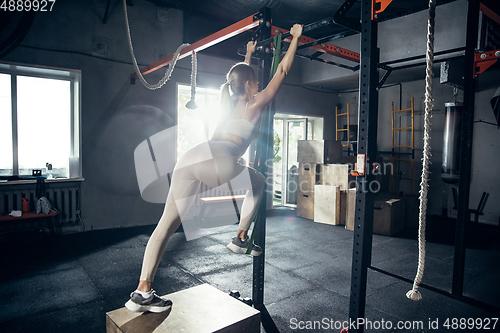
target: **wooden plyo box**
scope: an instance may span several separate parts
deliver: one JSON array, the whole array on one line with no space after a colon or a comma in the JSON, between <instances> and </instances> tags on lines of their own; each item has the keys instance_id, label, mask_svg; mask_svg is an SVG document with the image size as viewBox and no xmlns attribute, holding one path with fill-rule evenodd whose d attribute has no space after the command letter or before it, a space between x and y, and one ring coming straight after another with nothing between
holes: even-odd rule
<instances>
[{"instance_id":1,"label":"wooden plyo box","mask_svg":"<svg viewBox=\"0 0 500 333\"><path fill-rule=\"evenodd\" d=\"M298 190L303 192L314 191L314 186L319 183L320 179L320 165L312 163L299 163L298 176L299 182L298 186Z\"/></svg>"},{"instance_id":2,"label":"wooden plyo box","mask_svg":"<svg viewBox=\"0 0 500 333\"><path fill-rule=\"evenodd\" d=\"M352 188L347 191L346 198L347 198L346 203L346 214L345 229L348 230L353 231L354 229L355 213L356 193L356 189Z\"/></svg>"},{"instance_id":3,"label":"wooden plyo box","mask_svg":"<svg viewBox=\"0 0 500 333\"><path fill-rule=\"evenodd\" d=\"M323 185L340 186L340 191L345 191L354 185L355 179L350 173L348 164L324 164L320 166L319 179L319 183Z\"/></svg>"},{"instance_id":4,"label":"wooden plyo box","mask_svg":"<svg viewBox=\"0 0 500 333\"><path fill-rule=\"evenodd\" d=\"M400 199L387 199L375 198L374 206L373 225L373 233L378 234L391 236L402 230L404 228L405 220L405 209L404 202ZM345 226L346 230L354 231L355 225L355 217L356 189L352 188L347 193L346 222Z\"/></svg>"},{"instance_id":5,"label":"wooden plyo box","mask_svg":"<svg viewBox=\"0 0 500 333\"><path fill-rule=\"evenodd\" d=\"M340 224L341 201L340 186L316 185L314 195L314 222L324 223L329 224L336 225Z\"/></svg>"},{"instance_id":6,"label":"wooden plyo box","mask_svg":"<svg viewBox=\"0 0 500 333\"><path fill-rule=\"evenodd\" d=\"M302 162L322 164L331 163L341 163L343 153L342 150L342 145L340 141L320 140L299 140L297 148L297 161Z\"/></svg>"},{"instance_id":7,"label":"wooden plyo box","mask_svg":"<svg viewBox=\"0 0 500 333\"><path fill-rule=\"evenodd\" d=\"M309 191L300 191L300 190L296 192L298 193L297 200L297 208L296 213L298 217L301 217L309 219L314 219L314 200L315 194L313 190Z\"/></svg>"},{"instance_id":8,"label":"wooden plyo box","mask_svg":"<svg viewBox=\"0 0 500 333\"><path fill-rule=\"evenodd\" d=\"M314 219L314 190L315 186L319 181L319 165L314 163L299 163L298 177L299 181L297 193L297 216L310 219Z\"/></svg>"},{"instance_id":9,"label":"wooden plyo box","mask_svg":"<svg viewBox=\"0 0 500 333\"><path fill-rule=\"evenodd\" d=\"M347 195L348 191L340 191L340 219L339 224L344 225L346 224L347 203Z\"/></svg>"},{"instance_id":10,"label":"wooden plyo box","mask_svg":"<svg viewBox=\"0 0 500 333\"><path fill-rule=\"evenodd\" d=\"M207 284L204 284L164 296L173 301L171 310L160 313L136 313L129 311L126 307L106 313L106 333L146 333L169 333L174 332L179 333L183 332L210 333L215 332L222 333L243 332L256 333L260 332L260 312L255 309Z\"/></svg>"},{"instance_id":11,"label":"wooden plyo box","mask_svg":"<svg viewBox=\"0 0 500 333\"><path fill-rule=\"evenodd\" d=\"M373 233L391 236L395 234L403 229L405 224L405 205L404 201L398 198L388 200L376 198L374 204L374 212Z\"/></svg>"}]
</instances>

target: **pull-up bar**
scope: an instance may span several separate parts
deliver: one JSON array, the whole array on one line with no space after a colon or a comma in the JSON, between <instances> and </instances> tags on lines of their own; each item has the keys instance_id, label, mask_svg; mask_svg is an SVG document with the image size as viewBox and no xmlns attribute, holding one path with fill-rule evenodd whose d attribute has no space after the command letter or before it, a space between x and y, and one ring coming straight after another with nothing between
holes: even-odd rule
<instances>
[{"instance_id":1,"label":"pull-up bar","mask_svg":"<svg viewBox=\"0 0 500 333\"><path fill-rule=\"evenodd\" d=\"M181 52L179 58L180 59L190 56L192 52L198 52L226 40L243 32L254 28L259 25L259 12L240 21L202 39L184 48ZM347 50L327 43L320 43L316 40L305 36L301 36L298 43L302 45L302 48L307 47L311 48L319 52L321 52L359 63L361 58L358 53ZM174 53L142 69L141 72L144 75L152 72L171 63L173 59ZM318 28L334 24L333 18L327 18L304 26L303 32L311 31ZM290 33L286 30L272 26L272 36L283 34L283 39L289 39ZM269 44L274 39L270 38L257 43L257 45ZM134 79L138 77L135 72L130 75Z\"/></svg>"},{"instance_id":2,"label":"pull-up bar","mask_svg":"<svg viewBox=\"0 0 500 333\"><path fill-rule=\"evenodd\" d=\"M355 62L360 63L360 57L359 53L354 52L328 43L317 43L317 40L306 36L301 36L299 39L300 48L304 48L308 47L319 52L325 53L341 58ZM290 34L287 30L272 26L272 36L282 34L282 38L286 41L290 41ZM317 24L314 23L310 25ZM320 27L319 25L316 27Z\"/></svg>"},{"instance_id":3,"label":"pull-up bar","mask_svg":"<svg viewBox=\"0 0 500 333\"><path fill-rule=\"evenodd\" d=\"M302 35L299 39L299 49L310 48L319 52L328 54L358 63L360 62L360 57L359 53L354 52L325 42L320 40L316 40L312 38ZM289 31L272 25L271 32L272 37L258 42L256 46L258 47L262 47L273 42L273 37L281 34L283 40L290 42L291 38L291 35ZM333 17L324 19L308 24L303 27L303 33L314 30L319 28L328 26L335 23ZM314 60L318 60L328 63L338 64L322 59L317 59L317 56L312 57L304 56L307 58ZM243 49L238 53L243 54ZM351 70L353 67L346 66Z\"/></svg>"},{"instance_id":4,"label":"pull-up bar","mask_svg":"<svg viewBox=\"0 0 500 333\"><path fill-rule=\"evenodd\" d=\"M334 23L332 18L327 18L322 20L321 20L303 26L303 28L302 32L304 33L318 28L323 27L330 25ZM257 46L265 45L273 42L273 38L268 38L257 43ZM281 32L283 33L282 40L291 36L290 32L284 32L286 33ZM276 27L273 26L272 33L273 36L276 35L275 32Z\"/></svg>"}]
</instances>

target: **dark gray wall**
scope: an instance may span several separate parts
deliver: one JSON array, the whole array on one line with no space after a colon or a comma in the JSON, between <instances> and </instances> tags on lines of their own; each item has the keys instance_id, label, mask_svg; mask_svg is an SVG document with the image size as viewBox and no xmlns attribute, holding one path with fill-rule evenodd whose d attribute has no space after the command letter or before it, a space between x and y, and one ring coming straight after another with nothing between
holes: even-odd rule
<instances>
[{"instance_id":1,"label":"dark gray wall","mask_svg":"<svg viewBox=\"0 0 500 333\"><path fill-rule=\"evenodd\" d=\"M382 22L378 26L378 46L380 50L380 62L392 61L416 56L425 55L427 32L428 11L424 10L413 14ZM436 7L434 52L458 48L465 45L465 40L467 5L467 0L459 0ZM358 88L358 73L350 70L333 66L327 66L315 61L310 61L305 63L303 67L302 80L304 84L313 84L340 90ZM387 83L416 80L424 77L425 72L413 71L398 72L394 71L389 78ZM330 43L354 52L360 52L360 38L359 33ZM352 66L357 65L354 62L334 57L322 56L322 57L345 65ZM423 63L425 59L390 65L394 67L412 64L418 62ZM437 57L436 59L449 58L450 55Z\"/></svg>"},{"instance_id":2,"label":"dark gray wall","mask_svg":"<svg viewBox=\"0 0 500 333\"><path fill-rule=\"evenodd\" d=\"M96 229L149 224L156 223L163 209L163 205L147 203L141 199L136 179L133 153L138 144L152 135L175 124L177 105L177 83L189 84L190 80L190 57L179 61L170 81L159 90L149 91L138 81L131 86L129 76L133 71L127 45L121 1L112 6L107 23L102 23L104 8L94 7L89 0L57 1L52 12L38 13L31 29L22 45L40 48L36 49L20 46L6 57L4 61L43 66L77 69L82 70L82 157L84 181L82 185L82 216L88 230L92 228ZM152 63L163 56L173 53L182 42L183 15L179 10L168 9L168 23L156 21L157 7L149 2L135 1L135 5L129 8L129 16L136 57L142 66ZM277 98L278 112L331 117L327 112L338 99L337 95L316 93L287 84ZM224 82L226 73L235 62L199 54L198 86L217 88ZM107 55L100 55L92 50L95 39L107 42ZM300 84L300 64L297 63L287 80L289 84ZM149 82L157 82L166 70L162 69L146 77ZM66 232L79 229L67 227Z\"/></svg>"}]
</instances>

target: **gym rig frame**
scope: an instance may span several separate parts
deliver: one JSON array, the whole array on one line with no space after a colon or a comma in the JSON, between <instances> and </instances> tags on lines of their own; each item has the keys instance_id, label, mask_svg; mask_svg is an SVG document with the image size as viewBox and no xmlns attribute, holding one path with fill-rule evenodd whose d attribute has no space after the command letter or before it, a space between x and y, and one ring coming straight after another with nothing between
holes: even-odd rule
<instances>
[{"instance_id":1,"label":"gym rig frame","mask_svg":"<svg viewBox=\"0 0 500 333\"><path fill-rule=\"evenodd\" d=\"M355 71L359 70L358 153L365 154L367 162L376 160L377 147L378 91L392 71L388 64L379 64L379 49L377 45L378 13L383 12L392 0L361 0L361 21L350 19L344 16L358 0L346 0L332 17L304 26L303 33L331 24L337 24L359 32L361 36L361 54L326 43L340 36L330 36L316 40L303 36L299 41L299 49L308 47L318 51L311 56L297 55ZM470 188L475 90L475 76L485 70L478 71L476 62L480 61L475 49L477 43L479 16L480 11L500 24L500 16L488 7L489 0L476 1L469 0L468 6L464 77L464 105L460 148L462 155L461 159L452 287L452 294L421 283L421 287L472 305L494 313L500 313L500 309L490 305L463 295L465 256L465 234L470 215L468 209ZM413 284L413 281L371 266L373 222L374 194L363 190L363 185L372 181L373 174L369 173L365 175L356 177L356 206L353 245L349 315L350 320L356 322L358 318L364 318L366 301L367 272L368 268ZM254 56L258 62L258 79L261 87L267 86L271 65L271 44L275 35L281 34L284 41L291 35L285 30L271 25L271 10L267 7L262 10L183 49L178 59L190 56L192 52L198 52L245 31L255 29L252 39L257 40L257 50ZM264 197L257 213L255 242L263 248L263 255L253 258L253 281L252 298L254 307L261 312L262 325L267 332L279 332L264 304L264 285L266 214L266 189L264 189ZM142 69L141 73L145 75L169 64L173 58L172 54ZM348 66L319 58L324 53L350 60L360 65ZM378 68L387 70L382 79L378 80ZM364 327L360 326L348 332L363 332ZM412 60L408 58L392 62L390 64ZM441 53L451 53L464 50L462 48ZM138 76L134 73L130 75L133 82Z\"/></svg>"}]
</instances>

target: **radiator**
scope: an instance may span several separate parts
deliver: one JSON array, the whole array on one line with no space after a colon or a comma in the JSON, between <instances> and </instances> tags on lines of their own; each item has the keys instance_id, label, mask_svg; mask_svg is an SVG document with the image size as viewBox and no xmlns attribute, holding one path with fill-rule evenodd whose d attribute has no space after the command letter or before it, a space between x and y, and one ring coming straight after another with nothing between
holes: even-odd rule
<instances>
[{"instance_id":1,"label":"radiator","mask_svg":"<svg viewBox=\"0 0 500 333\"><path fill-rule=\"evenodd\" d=\"M81 197L80 186L76 185L66 186L62 186L51 184L49 188L46 182L45 196L50 201L52 208L58 211L58 215L54 218L56 223L62 224L77 223L80 216L80 207ZM35 195L35 188L34 184L28 187L25 184L17 186L10 186L6 189L0 188L0 215L8 214L13 210L22 210L22 198L29 200L29 211L36 211L36 204L38 199Z\"/></svg>"}]
</instances>

